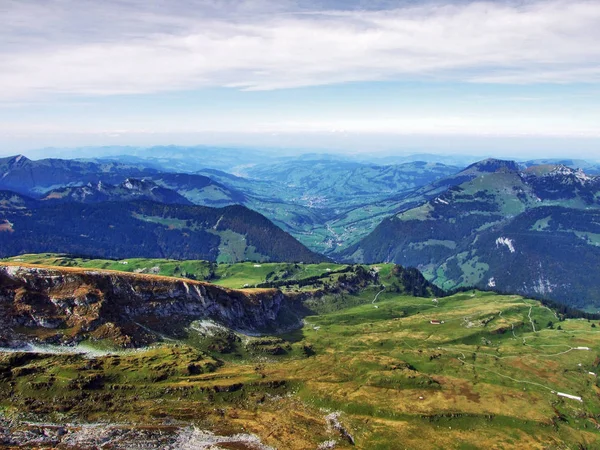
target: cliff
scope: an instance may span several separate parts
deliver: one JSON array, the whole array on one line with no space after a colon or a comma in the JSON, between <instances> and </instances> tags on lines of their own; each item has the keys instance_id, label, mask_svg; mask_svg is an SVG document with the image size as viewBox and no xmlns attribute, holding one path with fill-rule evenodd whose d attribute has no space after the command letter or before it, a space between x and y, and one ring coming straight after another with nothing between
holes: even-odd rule
<instances>
[{"instance_id":1,"label":"cliff","mask_svg":"<svg viewBox=\"0 0 600 450\"><path fill-rule=\"evenodd\" d=\"M192 321L200 319L212 319L230 328L247 333L271 332L300 325L304 310L300 301L289 297L274 289L259 289L243 291L231 290L207 283L166 277L118 272L67 268L30 266L22 264L1 264L0 269L0 346L14 346L26 342L72 344L85 339L106 339L125 347L146 345L164 337L180 338L185 336L185 329Z\"/></svg>"}]
</instances>

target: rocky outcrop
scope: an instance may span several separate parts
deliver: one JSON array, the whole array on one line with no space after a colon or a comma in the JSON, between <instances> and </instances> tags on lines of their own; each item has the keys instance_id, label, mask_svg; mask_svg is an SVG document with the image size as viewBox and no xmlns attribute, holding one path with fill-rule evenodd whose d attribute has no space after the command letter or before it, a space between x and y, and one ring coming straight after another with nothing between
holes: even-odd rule
<instances>
[{"instance_id":1,"label":"rocky outcrop","mask_svg":"<svg viewBox=\"0 0 600 450\"><path fill-rule=\"evenodd\" d=\"M70 449L93 448L108 448L119 449L142 448L150 450L175 450L187 448L222 448L218 444L224 444L231 448L266 450L273 449L263 444L256 435L242 433L224 437L192 426L180 427L173 425L134 426L130 425L90 424L70 424L66 425L39 423L22 423L0 419L0 445L7 448L59 448Z\"/></svg>"},{"instance_id":2,"label":"rocky outcrop","mask_svg":"<svg viewBox=\"0 0 600 450\"><path fill-rule=\"evenodd\" d=\"M15 341L30 340L57 343L72 343L86 338L111 340L123 346L145 345L162 337L181 337L190 323L195 320L209 318L235 330L250 333L270 332L300 325L303 308L299 300L287 297L278 290L272 289L237 291L201 282L156 276L105 271L20 265L1 265L0 270L0 340L0 344L9 345Z\"/></svg>"}]
</instances>

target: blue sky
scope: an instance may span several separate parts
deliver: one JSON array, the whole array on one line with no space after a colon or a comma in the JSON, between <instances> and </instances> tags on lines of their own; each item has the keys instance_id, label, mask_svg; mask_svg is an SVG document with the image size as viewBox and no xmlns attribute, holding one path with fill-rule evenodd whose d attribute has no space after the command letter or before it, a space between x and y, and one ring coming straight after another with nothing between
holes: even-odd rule
<instances>
[{"instance_id":1,"label":"blue sky","mask_svg":"<svg viewBox=\"0 0 600 450\"><path fill-rule=\"evenodd\" d=\"M0 155L32 148L93 145L214 144L389 152L422 151L507 156L523 155L600 158L600 14L600 1L573 0L471 2L467 1L343 1L189 0L169 1L5 0L0 6L0 56L4 64L0 76Z\"/></svg>"}]
</instances>

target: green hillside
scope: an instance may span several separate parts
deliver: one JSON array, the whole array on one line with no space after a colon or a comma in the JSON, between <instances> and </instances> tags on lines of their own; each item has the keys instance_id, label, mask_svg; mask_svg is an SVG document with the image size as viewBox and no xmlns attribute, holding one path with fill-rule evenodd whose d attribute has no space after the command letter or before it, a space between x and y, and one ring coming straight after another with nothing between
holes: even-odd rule
<instances>
[{"instance_id":1,"label":"green hillside","mask_svg":"<svg viewBox=\"0 0 600 450\"><path fill-rule=\"evenodd\" d=\"M489 160L469 167L454 179L458 182L426 201L386 219L369 235L341 254L342 259L354 262L368 262L382 261L420 268L430 280L446 290L461 286L478 286L557 300L575 307L596 311L600 306L597 300L600 284L588 277L589 270L600 265L600 248L598 244L600 204L600 179L563 166L533 166L522 172L513 162ZM459 182L464 175L468 180Z\"/></svg>"},{"instance_id":2,"label":"green hillside","mask_svg":"<svg viewBox=\"0 0 600 450\"><path fill-rule=\"evenodd\" d=\"M142 273L209 281L214 284L232 288L254 287L261 283L281 281L299 281L315 277L327 277L333 272L337 272L345 269L350 266L331 263L306 264L258 262L218 263L202 260L175 260L155 258L128 258L120 260L114 260L74 257L73 256L45 253L47 254L28 254L2 259L8 262L19 262L49 266L92 268L113 270L134 273Z\"/></svg>"},{"instance_id":3,"label":"green hillside","mask_svg":"<svg viewBox=\"0 0 600 450\"><path fill-rule=\"evenodd\" d=\"M20 208L13 192L0 192L0 202L6 206L0 210L0 220L4 223L0 245L0 256L10 256L25 253L58 252L109 258L141 257L152 258L201 259L220 262L257 261L280 261L321 262L327 259L311 251L258 213L241 206L214 208L192 205L172 205L150 202L111 202L88 204L73 202L57 204L21 198L20 204L28 206Z\"/></svg>"},{"instance_id":4,"label":"green hillside","mask_svg":"<svg viewBox=\"0 0 600 450\"><path fill-rule=\"evenodd\" d=\"M188 342L170 342L149 350L109 352L98 349L87 355L3 353L0 357L0 389L4 416L12 419L12 426L31 430L31 422L110 423L126 424L129 435L144 431L146 438L160 432L164 440L181 432L179 428L192 425L222 436L251 433L267 446L291 449L317 448L333 441L337 448L386 449L395 441L409 448L436 449L521 448L597 448L600 444L597 428L600 406L597 376L600 328L584 320L561 319L535 301L474 291L436 300L384 292L372 303L377 291L368 289L359 294L363 305L307 317L303 328L286 336L246 337L225 330L191 327ZM558 392L581 397L582 401L559 396ZM110 439L120 436L117 428ZM236 448L253 448L238 443Z\"/></svg>"}]
</instances>

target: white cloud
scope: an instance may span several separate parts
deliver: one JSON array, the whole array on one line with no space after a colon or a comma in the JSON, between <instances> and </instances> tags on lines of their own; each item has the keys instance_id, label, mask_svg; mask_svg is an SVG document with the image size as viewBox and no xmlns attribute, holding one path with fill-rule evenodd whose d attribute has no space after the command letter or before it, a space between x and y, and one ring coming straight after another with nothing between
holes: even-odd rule
<instances>
[{"instance_id":1,"label":"white cloud","mask_svg":"<svg viewBox=\"0 0 600 450\"><path fill-rule=\"evenodd\" d=\"M33 99L50 94L104 95L149 93L219 86L248 90L266 90L361 81L417 79L450 80L485 83L548 83L600 82L600 1L564 0L525 2L484 2L430 3L383 10L299 10L294 2L246 1L203 1L143 2L51 0L37 3L5 0L0 33L0 100Z\"/></svg>"}]
</instances>

